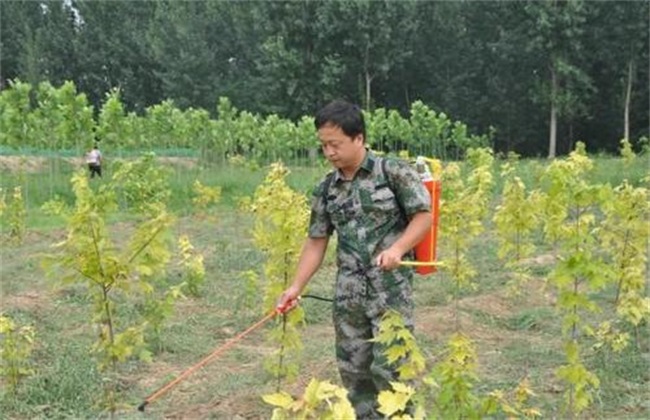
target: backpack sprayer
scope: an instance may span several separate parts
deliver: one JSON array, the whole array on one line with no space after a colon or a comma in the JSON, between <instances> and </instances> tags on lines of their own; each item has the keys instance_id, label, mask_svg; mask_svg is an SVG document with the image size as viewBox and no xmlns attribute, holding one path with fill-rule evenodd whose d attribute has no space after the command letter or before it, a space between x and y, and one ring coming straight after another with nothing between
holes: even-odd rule
<instances>
[{"instance_id":1,"label":"backpack sprayer","mask_svg":"<svg viewBox=\"0 0 650 420\"><path fill-rule=\"evenodd\" d=\"M414 247L415 255L415 261L403 261L400 265L414 266L418 274L424 275L433 273L437 271L437 266L441 264L436 261L437 253L437 239L439 220L439 211L441 190L440 169L440 162L434 159L418 156L415 162L415 167L425 187L429 192L431 199L431 212L432 222L430 230L426 233L425 237Z\"/></svg>"}]
</instances>

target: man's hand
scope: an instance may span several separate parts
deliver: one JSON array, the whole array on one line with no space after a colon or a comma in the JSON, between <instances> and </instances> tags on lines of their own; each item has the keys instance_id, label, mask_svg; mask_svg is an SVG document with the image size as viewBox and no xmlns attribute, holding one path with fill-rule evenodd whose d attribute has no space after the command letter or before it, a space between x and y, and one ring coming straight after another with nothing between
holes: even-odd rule
<instances>
[{"instance_id":1,"label":"man's hand","mask_svg":"<svg viewBox=\"0 0 650 420\"><path fill-rule=\"evenodd\" d=\"M300 290L292 285L283 293L277 303L276 308L278 312L283 314L288 312L297 306L300 294Z\"/></svg>"},{"instance_id":2,"label":"man's hand","mask_svg":"<svg viewBox=\"0 0 650 420\"><path fill-rule=\"evenodd\" d=\"M414 214L405 231L399 239L389 248L383 251L377 256L376 261L377 266L384 270L391 270L396 268L400 265L402 256L409 250L413 248L424 236L430 227L432 222L431 213L425 211Z\"/></svg>"},{"instance_id":3,"label":"man's hand","mask_svg":"<svg viewBox=\"0 0 650 420\"><path fill-rule=\"evenodd\" d=\"M390 247L379 254L376 259L376 265L385 270L392 270L396 268L400 265L401 261L402 253L394 248L395 247Z\"/></svg>"}]
</instances>

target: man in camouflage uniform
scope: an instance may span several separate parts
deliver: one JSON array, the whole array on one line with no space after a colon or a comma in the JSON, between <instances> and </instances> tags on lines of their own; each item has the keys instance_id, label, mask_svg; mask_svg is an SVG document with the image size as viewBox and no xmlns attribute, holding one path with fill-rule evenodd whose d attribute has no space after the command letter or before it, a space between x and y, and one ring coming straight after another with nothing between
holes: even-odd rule
<instances>
[{"instance_id":1,"label":"man in camouflage uniform","mask_svg":"<svg viewBox=\"0 0 650 420\"><path fill-rule=\"evenodd\" d=\"M343 101L334 101L319 111L314 120L325 156L336 169L326 177L314 191L308 237L302 251L293 283L281 296L278 306L283 308L295 301L323 260L330 235L336 230L338 236L337 263L338 268L333 313L336 336L337 361L341 378L358 418L377 418L376 401L379 391L390 388L389 381L398 379L395 368L386 363L382 346L368 341L377 335L380 319L389 308L402 314L407 326L413 327L412 269L400 265L401 260L429 230L431 222L429 193L420 181L417 173L405 162L377 157L365 148L365 126L362 112L358 107Z\"/></svg>"}]
</instances>

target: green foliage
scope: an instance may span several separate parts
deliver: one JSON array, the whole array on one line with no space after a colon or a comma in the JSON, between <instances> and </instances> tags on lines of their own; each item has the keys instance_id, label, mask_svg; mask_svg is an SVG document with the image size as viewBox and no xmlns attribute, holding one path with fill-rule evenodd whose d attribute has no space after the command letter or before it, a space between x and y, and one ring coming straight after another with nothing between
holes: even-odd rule
<instances>
[{"instance_id":1,"label":"green foliage","mask_svg":"<svg viewBox=\"0 0 650 420\"><path fill-rule=\"evenodd\" d=\"M264 268L264 273L269 281L266 287L265 300L265 307L268 311L273 308L281 292L286 288L293 275L307 227L309 212L307 199L304 195L294 191L286 185L285 177L290 173L284 165L278 163L272 165L268 175L255 192L251 207L255 217L255 228L253 232L253 238L256 244L264 253L267 257L268 262Z\"/></svg>"},{"instance_id":2,"label":"green foliage","mask_svg":"<svg viewBox=\"0 0 650 420\"><path fill-rule=\"evenodd\" d=\"M474 385L478 382L477 367L477 356L471 340L458 331L449 339L445 357L436 364L424 382L430 390L420 390L413 400L418 402L414 418L423 418L425 413L436 418L482 418L501 412L511 416L538 416L538 410L526 406L527 384L519 385L526 391L516 392L515 403L509 402L501 391L496 391L484 397L474 394ZM470 281L475 273L466 257L470 244L484 229L482 221L486 217L493 183L491 169L493 158L490 149L467 149L467 164L470 170L468 175L462 177L460 165L450 164L443 169L443 196L441 204L441 237L449 247L450 261L446 261L443 270L448 270L455 282L457 290L472 285ZM511 176L512 168L508 163L503 169L502 175L509 178L505 184L502 204L495 213L494 218L501 237L500 257L512 259L512 268L524 257L532 253L532 248L526 248L525 239L529 239L535 226L535 205L539 200L534 196L531 204L520 179ZM393 395L400 402L411 391ZM402 406L394 402L393 406L386 409L394 414L393 408ZM433 395L433 400L428 396L429 392Z\"/></svg>"},{"instance_id":3,"label":"green foliage","mask_svg":"<svg viewBox=\"0 0 650 420\"><path fill-rule=\"evenodd\" d=\"M22 147L33 145L40 148L44 147L59 151L73 149L78 156L88 147L92 139L92 131L94 127L93 112L87 101L85 94L77 94L75 85L71 82L65 82L59 88L55 87L49 82L43 82L35 87L33 94L36 98L37 104L26 116L26 121L21 122L27 125L22 128L19 138L23 138L25 142L14 146ZM17 134L13 129L12 134Z\"/></svg>"},{"instance_id":4,"label":"green foliage","mask_svg":"<svg viewBox=\"0 0 650 420\"><path fill-rule=\"evenodd\" d=\"M83 151L88 149L92 140L92 131L95 125L93 118L93 109L89 105L85 94L81 93L77 94L77 90L73 82L67 81L57 89L57 96L59 109L61 109L61 118L57 127L57 133L65 144L62 148L66 149L73 145L76 152L79 156Z\"/></svg>"},{"instance_id":5,"label":"green foliage","mask_svg":"<svg viewBox=\"0 0 650 420\"><path fill-rule=\"evenodd\" d=\"M410 418L407 412L408 403L415 394L413 386L407 384L411 383L425 370L425 359L412 333L407 329L402 317L398 312L390 310L385 313L380 322L378 334L371 340L384 348L383 353L387 363L393 366L397 366L398 379L407 383L391 382L392 390L384 390L380 392L377 399L379 412L392 419L405 419Z\"/></svg>"},{"instance_id":6,"label":"green foliage","mask_svg":"<svg viewBox=\"0 0 650 420\"><path fill-rule=\"evenodd\" d=\"M240 302L242 303L235 306L238 308L242 307L245 308L252 308L256 304L257 300L256 298L259 292L260 276L258 272L252 269L247 270L239 272L239 277L244 284L243 288L243 292Z\"/></svg>"},{"instance_id":7,"label":"green foliage","mask_svg":"<svg viewBox=\"0 0 650 420\"><path fill-rule=\"evenodd\" d=\"M614 327L610 321L603 321L594 332L594 335L596 342L593 347L594 350L599 350L605 348L611 349L613 352L618 353L622 352L628 345L630 337L629 333L625 332L622 332Z\"/></svg>"},{"instance_id":8,"label":"green foliage","mask_svg":"<svg viewBox=\"0 0 650 420\"><path fill-rule=\"evenodd\" d=\"M291 395L285 392L279 392L274 394L266 395L262 397L266 403L276 407L273 412L272 420L292 420L321 419L325 420L354 419L355 415L354 410L347 398L347 391L326 381L322 382L312 379L305 390L304 394L301 398L294 400Z\"/></svg>"},{"instance_id":9,"label":"green foliage","mask_svg":"<svg viewBox=\"0 0 650 420\"><path fill-rule=\"evenodd\" d=\"M173 100L165 100L146 109L146 114L144 121L140 120L139 123L144 131L145 137L145 145L152 145L164 146L164 148L170 148L175 146L184 144L185 138L182 134L183 127L185 126L185 114L176 105Z\"/></svg>"},{"instance_id":10,"label":"green foliage","mask_svg":"<svg viewBox=\"0 0 650 420\"><path fill-rule=\"evenodd\" d=\"M179 285L170 286L167 290L156 293L153 291L149 293L145 293L141 312L146 324L144 324L153 334L153 344L159 352L163 349L162 330L165 323L173 314L176 301L184 297L182 290L190 288L186 282ZM144 335L139 330L131 328L134 336L138 341L138 346L145 346ZM128 357L132 356L132 349L136 346L123 346L128 352ZM142 354L144 360L149 360L148 352ZM126 360L126 358L119 360L122 361Z\"/></svg>"},{"instance_id":11,"label":"green foliage","mask_svg":"<svg viewBox=\"0 0 650 420\"><path fill-rule=\"evenodd\" d=\"M16 148L35 143L32 139L33 123L30 117L30 93L32 89L30 84L16 80L10 83L10 88L4 89L0 92L0 144Z\"/></svg>"},{"instance_id":12,"label":"green foliage","mask_svg":"<svg viewBox=\"0 0 650 420\"><path fill-rule=\"evenodd\" d=\"M191 243L189 237L186 235L181 235L178 240L178 245L180 252L181 259L178 264L182 268L183 272L182 276L184 288L189 295L196 297L200 296L200 289L205 281L205 269L203 261L203 255L194 251L194 247Z\"/></svg>"},{"instance_id":13,"label":"green foliage","mask_svg":"<svg viewBox=\"0 0 650 420\"><path fill-rule=\"evenodd\" d=\"M622 157L626 167L631 166L636 158L634 151L632 150L632 146L628 139L623 139L619 142L621 143L620 153Z\"/></svg>"},{"instance_id":14,"label":"green foliage","mask_svg":"<svg viewBox=\"0 0 650 420\"><path fill-rule=\"evenodd\" d=\"M198 180L196 180L193 185L192 189L195 196L193 197L192 202L197 210L202 213L205 213L211 205L218 203L221 197L221 187L213 187L205 186Z\"/></svg>"},{"instance_id":15,"label":"green foliage","mask_svg":"<svg viewBox=\"0 0 650 420\"><path fill-rule=\"evenodd\" d=\"M538 210L540 206L540 197L537 192L527 193L525 184L519 177L514 175L514 166L509 162L502 165L501 176L505 180L501 197L501 203L496 207L493 218L499 243L498 257L505 262L505 267L513 270L513 280L510 284L510 291L514 294L521 293L522 287L530 276L521 261L531 256L535 250L533 235L538 226L540 215Z\"/></svg>"},{"instance_id":16,"label":"green foliage","mask_svg":"<svg viewBox=\"0 0 650 420\"><path fill-rule=\"evenodd\" d=\"M452 121L444 112L436 113L419 99L411 105L409 119L402 118L396 110L387 110L383 108L377 108L372 112L364 112L368 128L368 145L380 151L386 150L396 153L402 149L407 150L410 155L435 156L442 159L463 157L468 149L487 146L489 139L487 135L482 136L470 135L467 126L459 121Z\"/></svg>"},{"instance_id":17,"label":"green foliage","mask_svg":"<svg viewBox=\"0 0 650 420\"><path fill-rule=\"evenodd\" d=\"M413 418L409 415L404 413L410 400L415 393L415 389L412 387L399 382L391 382L391 390L380 392L377 399L379 412L392 420L405 420Z\"/></svg>"},{"instance_id":18,"label":"green foliage","mask_svg":"<svg viewBox=\"0 0 650 420\"><path fill-rule=\"evenodd\" d=\"M8 242L12 244L18 244L22 243L26 232L26 210L21 187L19 186L15 186L8 205L4 205L4 193L2 199L2 204L3 210L0 214L6 222L9 230L8 235Z\"/></svg>"},{"instance_id":19,"label":"green foliage","mask_svg":"<svg viewBox=\"0 0 650 420\"><path fill-rule=\"evenodd\" d=\"M611 274L611 268L603 259L599 252L596 233L596 211L605 197L606 189L598 185L591 185L585 177L593 165L584 150L584 144L578 143L575 151L565 160L556 160L547 167L544 178L547 182L544 194L545 204L545 230L548 238L552 238L558 245L561 257L548 279L558 292L557 305L563 316L562 330L565 338L567 360L568 364L559 370L558 375L569 385L566 394L567 410L573 415L578 415L591 403L593 390L598 387L597 378L585 369L579 358L579 340L583 332L591 335L593 330L587 319L582 316L584 312L592 313L600 310L598 305L590 299L590 292L602 290Z\"/></svg>"},{"instance_id":20,"label":"green foliage","mask_svg":"<svg viewBox=\"0 0 650 420\"><path fill-rule=\"evenodd\" d=\"M470 339L463 334L457 333L448 340L446 353L441 361L437 363L426 381L436 392L435 398L431 405L431 414L437 418L480 418L482 414L480 410L481 402L479 398L473 391L474 385L478 381L477 370L477 355Z\"/></svg>"},{"instance_id":21,"label":"green foliage","mask_svg":"<svg viewBox=\"0 0 650 420\"><path fill-rule=\"evenodd\" d=\"M573 340L566 343L567 364L557 369L557 376L570 385L571 391L565 393L565 404L572 414L578 415L589 407L594 397L594 390L598 389L600 385L600 381L595 374L587 370L581 360L577 341Z\"/></svg>"},{"instance_id":22,"label":"green foliage","mask_svg":"<svg viewBox=\"0 0 650 420\"><path fill-rule=\"evenodd\" d=\"M6 200L6 193L1 187L0 189L0 220L4 215L4 213L7 207Z\"/></svg>"},{"instance_id":23,"label":"green foliage","mask_svg":"<svg viewBox=\"0 0 650 420\"><path fill-rule=\"evenodd\" d=\"M179 296L178 289L173 288L166 293L160 281L170 257L165 234L174 220L162 207L158 207L158 213L137 226L134 233L123 246L117 246L110 236L106 223L107 213L116 207L113 185L102 186L94 193L90 187L85 172L81 171L73 175L72 182L76 198L75 206L66 215L68 222L68 234L65 240L57 244L57 253L44 260L45 267L65 284L78 284L83 286L93 303L93 310L90 321L98 327L98 337L93 346L93 351L96 355L99 369L103 372L115 372L117 365L133 356L146 360L151 358L146 346L144 333L150 327L159 334L161 322L169 315L171 302ZM141 295L145 301L144 319L130 326L124 325L117 315L122 296ZM112 413L117 407L115 397L117 384L110 379L106 385L104 403ZM166 297L162 301L159 297L160 292Z\"/></svg>"},{"instance_id":24,"label":"green foliage","mask_svg":"<svg viewBox=\"0 0 650 420\"><path fill-rule=\"evenodd\" d=\"M1 29L3 42L2 87L17 77L34 85L46 79L57 86L66 80L76 80L100 114L108 90L119 86L125 111L141 114L149 107L170 98L182 110L202 108L213 114L217 97L230 97L233 104L246 104L263 119L274 114L292 121L313 113L317 106L330 98L347 97L370 111L382 107L406 114L416 99L439 112L454 113L472 129L496 128L496 144L503 152L516 148L530 156L544 151L542 131L547 124L549 103L555 104L559 114L558 127L570 126L557 144L570 144L577 138L590 139L592 149L613 151L623 122L607 116L627 113L631 137L647 136L647 36L648 6L646 2L596 2L588 1L519 3L515 2L386 2L372 1L342 2L179 2L122 2L102 4L81 0L74 2L58 1L46 8L35 2L14 1L3 4ZM213 149L223 162L223 152L208 145L223 132L207 123L190 133L182 128L168 136L202 149L206 158ZM158 138L139 137L123 141L148 147ZM449 150L436 151L436 156L450 158L458 149L455 140ZM440 149L439 138L431 136L432 144L419 143L428 149ZM616 92L593 101L594 92ZM204 143L200 133L209 133L211 141ZM388 142L411 140L397 138L394 131ZM552 74L556 75L558 89L552 89ZM24 144L15 136L13 144Z\"/></svg>"},{"instance_id":25,"label":"green foliage","mask_svg":"<svg viewBox=\"0 0 650 420\"><path fill-rule=\"evenodd\" d=\"M492 391L483 396L477 394L474 387L478 382L478 360L475 348L471 340L463 334L456 333L449 339L444 355L424 381L429 389L420 390L417 398L420 402L415 418L424 418L425 408L430 409L426 413L429 418L457 418L480 419L504 414L508 418L536 418L541 416L541 412L536 408L530 405L530 399L534 394L525 378L509 393L499 390Z\"/></svg>"},{"instance_id":26,"label":"green foliage","mask_svg":"<svg viewBox=\"0 0 650 420\"><path fill-rule=\"evenodd\" d=\"M442 175L443 191L440 206L440 237L444 248L448 249L449 259L441 261L443 270L449 271L459 290L464 287L472 287L471 280L476 273L474 269L467 260L466 253L473 240L484 231L483 220L486 215L493 180L491 172L491 167L493 160L492 152L488 149L471 149L467 151L469 172L465 181L459 164L451 163L445 167Z\"/></svg>"},{"instance_id":27,"label":"green foliage","mask_svg":"<svg viewBox=\"0 0 650 420\"><path fill-rule=\"evenodd\" d=\"M68 209L66 204L60 197L56 196L55 198L46 202L41 206L41 209L45 215L61 215L65 214Z\"/></svg>"},{"instance_id":28,"label":"green foliage","mask_svg":"<svg viewBox=\"0 0 650 420\"><path fill-rule=\"evenodd\" d=\"M650 202L648 189L640 187L635 188L625 182L609 192L607 198L602 205L604 219L599 233L600 245L611 257L610 281L616 284L616 309L620 317L635 327L650 319L650 300L645 294L647 271L647 246L650 236L647 223L650 216Z\"/></svg>"},{"instance_id":29,"label":"green foliage","mask_svg":"<svg viewBox=\"0 0 650 420\"><path fill-rule=\"evenodd\" d=\"M115 171L113 175L111 184L119 199L121 204L135 213L150 214L155 214L160 206L166 206L171 194L168 184L168 171L155 162L155 153L147 153L134 161L119 161L115 163Z\"/></svg>"},{"instance_id":30,"label":"green foliage","mask_svg":"<svg viewBox=\"0 0 650 420\"><path fill-rule=\"evenodd\" d=\"M74 83L68 82L57 88L48 83L39 84L37 91L38 106L31 110L28 99L32 86L18 82L6 93L0 94L0 106L6 108L7 116L0 120L12 137L0 137L0 144L15 148L29 146L45 149L66 150L74 148L77 156L90 146L95 136L104 149L111 151L114 156L121 156L124 151L183 148L199 149L202 161L223 163L227 159L244 159L252 169L260 164L280 160L302 161L306 156L313 163L317 145L313 128L313 118L305 115L295 122L272 113L266 116L237 110L228 98L220 97L217 109L218 119L213 120L205 109L180 110L172 99L147 107L144 117L127 111L121 97L123 90L116 88L106 93L95 124L84 94L77 95ZM466 124L452 120L444 113L436 113L421 101L417 101L412 105L410 118L403 118L396 109L366 112L370 134L368 144L389 151L407 150L410 155L426 155L463 157L468 148L486 146L490 136L471 135ZM135 167L131 171L143 170Z\"/></svg>"},{"instance_id":31,"label":"green foliage","mask_svg":"<svg viewBox=\"0 0 650 420\"><path fill-rule=\"evenodd\" d=\"M528 379L524 378L512 392L510 396L501 391L494 391L485 399L483 407L486 412L493 411L495 404L499 406L502 413L511 418L524 418L529 419L542 417L542 413L538 408L529 406L530 399L536 395L531 389Z\"/></svg>"},{"instance_id":32,"label":"green foliage","mask_svg":"<svg viewBox=\"0 0 650 420\"><path fill-rule=\"evenodd\" d=\"M268 175L255 192L250 208L256 218L253 234L254 244L261 250L265 257L264 270L265 283L262 287L264 291L264 309L266 313L274 309L279 296L288 286L294 274L307 227L309 212L307 199L303 194L295 192L287 186L285 179L289 172L280 162L272 165ZM297 372L297 365L284 362L297 356L302 346L296 327L305 318L302 309L298 307L282 317L282 322L270 334L271 341L280 345L277 353L267 360L265 365L275 376L293 378Z\"/></svg>"},{"instance_id":33,"label":"green foliage","mask_svg":"<svg viewBox=\"0 0 650 420\"><path fill-rule=\"evenodd\" d=\"M0 314L0 377L4 378L10 392L15 394L22 378L32 375L34 371L32 367L31 355L34 348L35 330L32 326L18 326L10 317Z\"/></svg>"},{"instance_id":34,"label":"green foliage","mask_svg":"<svg viewBox=\"0 0 650 420\"><path fill-rule=\"evenodd\" d=\"M593 163L585 153L585 147L583 143L578 143L576 149L568 158L551 162L545 170L542 180L543 197L544 201L544 233L548 242L553 243L565 240L572 232L572 227L571 221L577 216L583 216L579 212L580 208L594 206L598 191L588 183L586 176L593 167ZM587 214L587 219L593 223L593 217ZM577 211L578 215L571 212ZM583 223L582 229L586 228Z\"/></svg>"},{"instance_id":35,"label":"green foliage","mask_svg":"<svg viewBox=\"0 0 650 420\"><path fill-rule=\"evenodd\" d=\"M101 147L106 149L115 150L125 146L132 146L134 143L133 134L128 120L122 103L120 99L121 94L120 89L114 89L106 93L106 99L100 111L96 130L97 136L101 141Z\"/></svg>"},{"instance_id":36,"label":"green foliage","mask_svg":"<svg viewBox=\"0 0 650 420\"><path fill-rule=\"evenodd\" d=\"M399 379L405 381L411 380L417 377L425 368L425 359L415 340L415 338L405 325L402 316L396 311L390 310L385 313L380 322L378 334L370 341L380 344L385 348L384 355L388 363L392 365L398 366Z\"/></svg>"}]
</instances>

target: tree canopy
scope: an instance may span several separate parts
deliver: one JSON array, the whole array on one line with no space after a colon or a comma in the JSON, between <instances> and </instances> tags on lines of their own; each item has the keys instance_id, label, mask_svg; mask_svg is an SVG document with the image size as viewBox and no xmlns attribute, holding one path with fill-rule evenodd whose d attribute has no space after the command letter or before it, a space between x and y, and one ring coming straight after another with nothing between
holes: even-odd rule
<instances>
[{"instance_id":1,"label":"tree canopy","mask_svg":"<svg viewBox=\"0 0 650 420\"><path fill-rule=\"evenodd\" d=\"M57 86L71 80L98 111L114 88L119 88L126 111L143 114L147 108L170 99L179 109L201 108L216 116L219 97L228 97L236 108L265 116L274 114L297 122L332 98L347 98L372 112L377 109L396 110L406 117L417 101L466 124L474 134L491 133L496 151L515 151L526 156L564 154L572 149L576 141L584 141L591 151L614 151L626 135L634 145L649 134L649 64L650 2L596 2L577 0L454 2L395 0L191 1L7 0L0 2L0 88L6 89L14 79L36 86L45 81Z\"/></svg>"}]
</instances>

